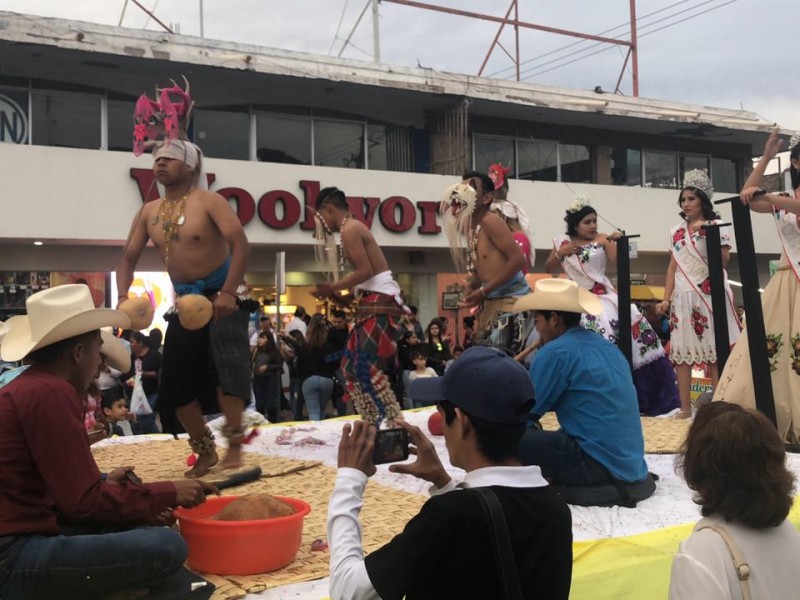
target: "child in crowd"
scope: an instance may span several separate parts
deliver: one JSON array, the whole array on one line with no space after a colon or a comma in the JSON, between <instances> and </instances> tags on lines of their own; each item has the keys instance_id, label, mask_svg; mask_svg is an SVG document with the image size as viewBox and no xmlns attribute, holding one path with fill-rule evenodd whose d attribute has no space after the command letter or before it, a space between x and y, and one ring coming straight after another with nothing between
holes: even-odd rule
<instances>
[{"instance_id":1,"label":"child in crowd","mask_svg":"<svg viewBox=\"0 0 800 600\"><path fill-rule=\"evenodd\" d=\"M425 378L436 377L438 376L436 372L433 368L427 366L427 358L424 352L420 351L414 351L411 356L415 369L410 372L409 377L409 383L418 378ZM419 403L411 396L410 397L413 406L416 408L423 406L423 404Z\"/></svg>"},{"instance_id":2,"label":"child in crowd","mask_svg":"<svg viewBox=\"0 0 800 600\"><path fill-rule=\"evenodd\" d=\"M464 349L461 345L456 345L453 349L452 354L453 358L445 363L445 373L455 360L463 353Z\"/></svg>"},{"instance_id":3,"label":"child in crowd","mask_svg":"<svg viewBox=\"0 0 800 600\"><path fill-rule=\"evenodd\" d=\"M109 430L112 435L125 435L125 431L120 424L130 420L131 414L127 408L125 399L121 394L116 399L109 395L104 395L101 401L101 405L103 413L103 417L108 426Z\"/></svg>"}]
</instances>

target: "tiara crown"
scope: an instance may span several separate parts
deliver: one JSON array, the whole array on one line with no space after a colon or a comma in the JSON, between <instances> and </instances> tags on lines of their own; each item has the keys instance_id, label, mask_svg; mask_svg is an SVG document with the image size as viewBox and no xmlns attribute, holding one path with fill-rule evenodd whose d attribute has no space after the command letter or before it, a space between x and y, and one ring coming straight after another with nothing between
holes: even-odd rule
<instances>
[{"instance_id":1,"label":"tiara crown","mask_svg":"<svg viewBox=\"0 0 800 600\"><path fill-rule=\"evenodd\" d=\"M799 143L800 145L800 132L795 132L790 139L788 149L791 152Z\"/></svg>"},{"instance_id":2,"label":"tiara crown","mask_svg":"<svg viewBox=\"0 0 800 600\"><path fill-rule=\"evenodd\" d=\"M573 203L568 207L566 212L572 214L576 213L587 207L591 206L589 198L581 194L575 195Z\"/></svg>"},{"instance_id":3,"label":"tiara crown","mask_svg":"<svg viewBox=\"0 0 800 600\"><path fill-rule=\"evenodd\" d=\"M699 169L694 169L685 173L683 183L683 189L690 188L700 189L710 201L714 192L712 184L706 171Z\"/></svg>"}]
</instances>

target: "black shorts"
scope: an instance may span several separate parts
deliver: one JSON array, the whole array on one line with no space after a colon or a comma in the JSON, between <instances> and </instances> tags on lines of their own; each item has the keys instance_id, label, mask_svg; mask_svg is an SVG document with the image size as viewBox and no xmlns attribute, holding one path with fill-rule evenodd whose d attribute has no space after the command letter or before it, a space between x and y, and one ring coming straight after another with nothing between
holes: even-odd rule
<instances>
[{"instance_id":1,"label":"black shorts","mask_svg":"<svg viewBox=\"0 0 800 600\"><path fill-rule=\"evenodd\" d=\"M190 331L183 328L176 314L170 315L164 342L159 398L163 429L169 432L176 432L174 410L199 399L204 415L220 412L217 401L217 387L223 395L241 398L245 407L250 402L250 388L251 366L248 332L249 314L244 310L238 309L230 315L212 322L200 330Z\"/></svg>"}]
</instances>

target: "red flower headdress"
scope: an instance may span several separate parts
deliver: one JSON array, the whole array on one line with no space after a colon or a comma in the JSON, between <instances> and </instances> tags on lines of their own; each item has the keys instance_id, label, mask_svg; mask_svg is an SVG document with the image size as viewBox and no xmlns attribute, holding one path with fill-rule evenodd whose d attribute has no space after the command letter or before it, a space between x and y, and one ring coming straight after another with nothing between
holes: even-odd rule
<instances>
[{"instance_id":1,"label":"red flower headdress","mask_svg":"<svg viewBox=\"0 0 800 600\"><path fill-rule=\"evenodd\" d=\"M511 171L511 167L504 167L501 162L490 166L488 170L488 177L493 181L495 190L501 189L505 183L508 175Z\"/></svg>"},{"instance_id":2,"label":"red flower headdress","mask_svg":"<svg viewBox=\"0 0 800 600\"><path fill-rule=\"evenodd\" d=\"M133 152L138 157L160 141L169 142L174 139L187 139L187 130L194 104L189 93L190 87L188 80L184 76L185 90L172 79L173 87L167 88L156 88L156 96L158 100L152 100L144 93L137 101L134 114Z\"/></svg>"}]
</instances>

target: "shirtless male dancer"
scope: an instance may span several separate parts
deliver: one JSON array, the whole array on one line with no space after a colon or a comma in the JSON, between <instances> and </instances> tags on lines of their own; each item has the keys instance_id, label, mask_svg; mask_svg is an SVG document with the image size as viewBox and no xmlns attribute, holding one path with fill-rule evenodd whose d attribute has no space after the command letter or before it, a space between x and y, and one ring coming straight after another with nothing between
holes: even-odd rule
<instances>
[{"instance_id":1,"label":"shirtless male dancer","mask_svg":"<svg viewBox=\"0 0 800 600\"><path fill-rule=\"evenodd\" d=\"M341 305L357 300L355 324L350 333L341 365L347 385L347 399L353 400L355 408L363 419L379 425L385 419L390 426L400 414L400 407L391 386L391 375L395 368L397 348L395 342L398 320L406 311L399 286L393 278L384 254L367 226L351 216L344 192L334 187L329 187L320 191L316 201L317 239L323 246L318 256L328 259L329 270L334 274L334 282L317 284L314 295L320 298L328 298ZM338 274L343 271L346 260L352 264L354 270L342 279L338 279ZM341 246L335 248L335 232L340 232ZM343 296L338 292L353 289L353 295Z\"/></svg>"},{"instance_id":2,"label":"shirtless male dancer","mask_svg":"<svg viewBox=\"0 0 800 600\"><path fill-rule=\"evenodd\" d=\"M165 338L159 398L159 410L165 431L177 433L175 414L190 437L190 445L198 457L193 467L184 474L188 477L200 477L219 461L212 436L202 414L213 412L218 405L227 420L223 432L228 439L228 450L222 464L222 468L233 468L241 465L242 413L250 398L248 313L237 306L238 290L247 269L249 245L241 224L228 202L220 195L207 190L200 149L189 141L173 140L159 146L154 152L154 171L156 180L166 189L161 200L144 204L134 218L122 257L116 268L120 303L127 299L135 267L148 240L152 240L165 265L178 295L193 293L206 295L212 302L214 311L211 323L199 330L187 331L177 318L170 319Z\"/></svg>"},{"instance_id":3,"label":"shirtless male dancer","mask_svg":"<svg viewBox=\"0 0 800 600\"><path fill-rule=\"evenodd\" d=\"M467 172L461 183L448 189L441 208L444 228L448 236L458 268L465 262L468 277L467 292L459 306L467 308L479 307L478 320L473 344L497 346L513 355L521 350L525 342L527 314L510 312L518 297L531 293L524 276L525 258L505 220L490 208L494 192L494 184L488 176L477 172ZM466 251L466 261L458 259Z\"/></svg>"}]
</instances>

